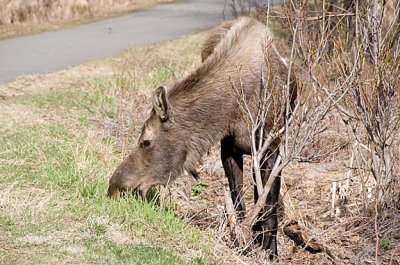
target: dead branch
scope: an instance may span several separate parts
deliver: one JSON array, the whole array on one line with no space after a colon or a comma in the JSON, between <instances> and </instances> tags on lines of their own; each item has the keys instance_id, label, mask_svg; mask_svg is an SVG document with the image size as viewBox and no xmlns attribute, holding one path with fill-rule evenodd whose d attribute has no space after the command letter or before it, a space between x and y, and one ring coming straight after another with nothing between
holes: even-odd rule
<instances>
[{"instance_id":1,"label":"dead branch","mask_svg":"<svg viewBox=\"0 0 400 265\"><path fill-rule=\"evenodd\" d=\"M293 220L287 224L283 229L285 235L292 239L295 244L303 248L307 251L313 254L323 252L327 254L333 261L337 261L338 259L328 247L322 243L318 241L318 239L309 235L309 233L307 229L298 224L298 222Z\"/></svg>"}]
</instances>

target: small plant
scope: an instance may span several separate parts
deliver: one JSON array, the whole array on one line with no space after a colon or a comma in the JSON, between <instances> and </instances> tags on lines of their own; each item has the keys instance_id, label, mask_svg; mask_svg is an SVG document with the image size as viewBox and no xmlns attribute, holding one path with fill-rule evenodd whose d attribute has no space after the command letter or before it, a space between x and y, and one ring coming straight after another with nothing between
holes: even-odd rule
<instances>
[{"instance_id":1,"label":"small plant","mask_svg":"<svg viewBox=\"0 0 400 265\"><path fill-rule=\"evenodd\" d=\"M84 227L84 231L88 232L91 236L99 236L104 235L107 231L109 221L106 217L100 216L90 216L87 221L87 224L85 228Z\"/></svg>"},{"instance_id":2,"label":"small plant","mask_svg":"<svg viewBox=\"0 0 400 265\"><path fill-rule=\"evenodd\" d=\"M390 250L394 248L394 246L390 240L386 239L382 239L379 243L379 248L382 250Z\"/></svg>"},{"instance_id":3,"label":"small plant","mask_svg":"<svg viewBox=\"0 0 400 265\"><path fill-rule=\"evenodd\" d=\"M97 183L81 183L78 188L80 196L84 198L95 198L98 194Z\"/></svg>"},{"instance_id":4,"label":"small plant","mask_svg":"<svg viewBox=\"0 0 400 265\"><path fill-rule=\"evenodd\" d=\"M198 195L199 194L205 190L206 190L207 186L207 184L205 180L201 180L200 182L192 186L192 191L194 195Z\"/></svg>"},{"instance_id":5,"label":"small plant","mask_svg":"<svg viewBox=\"0 0 400 265\"><path fill-rule=\"evenodd\" d=\"M190 264L195 265L205 265L206 263L205 259L202 257L197 257L191 261Z\"/></svg>"},{"instance_id":6,"label":"small plant","mask_svg":"<svg viewBox=\"0 0 400 265\"><path fill-rule=\"evenodd\" d=\"M12 221L11 217L5 216L0 216L0 227L2 227L7 231L12 231L12 228L13 230L15 224L13 220Z\"/></svg>"}]
</instances>

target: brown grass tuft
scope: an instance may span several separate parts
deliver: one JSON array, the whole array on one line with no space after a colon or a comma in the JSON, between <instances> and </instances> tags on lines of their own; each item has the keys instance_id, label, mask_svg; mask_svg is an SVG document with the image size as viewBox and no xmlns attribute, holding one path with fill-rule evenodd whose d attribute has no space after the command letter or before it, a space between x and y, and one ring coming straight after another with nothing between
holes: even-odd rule
<instances>
[{"instance_id":1,"label":"brown grass tuft","mask_svg":"<svg viewBox=\"0 0 400 265\"><path fill-rule=\"evenodd\" d=\"M0 0L0 38L4 38L50 30L54 30L58 28L84 22L89 22L95 20L129 12L145 9L157 4L173 2L177 0L83 0L57 0L53 1L43 0Z\"/></svg>"}]
</instances>

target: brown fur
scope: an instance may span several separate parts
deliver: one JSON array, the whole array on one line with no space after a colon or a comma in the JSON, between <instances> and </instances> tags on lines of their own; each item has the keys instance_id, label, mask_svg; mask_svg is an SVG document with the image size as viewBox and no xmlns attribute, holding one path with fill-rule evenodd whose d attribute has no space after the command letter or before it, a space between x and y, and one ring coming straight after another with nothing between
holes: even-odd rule
<instances>
[{"instance_id":1,"label":"brown fur","mask_svg":"<svg viewBox=\"0 0 400 265\"><path fill-rule=\"evenodd\" d=\"M226 36L227 33L232 26L236 20L228 20L223 22L219 25L213 28L210 33L208 37L203 44L202 48L201 53L202 62L213 53L215 48L222 38Z\"/></svg>"},{"instance_id":2,"label":"brown fur","mask_svg":"<svg viewBox=\"0 0 400 265\"><path fill-rule=\"evenodd\" d=\"M238 211L245 211L242 196L243 154L251 154L251 141L249 132L248 115L243 112L233 86L240 90L253 116L257 113L262 89L262 75L268 76L267 89L275 95L271 101L271 107L265 132L269 131L274 123L282 123L283 112L278 112L286 103L286 99L283 97L287 80L288 70L273 45L271 34L265 26L254 19L240 18L234 21L226 22L214 30L206 41L202 53L204 63L187 77L170 85L168 89L161 87L155 90L152 113L144 125L137 145L132 152L117 168L110 180L108 194L113 197L118 190L131 189L138 189L145 194L151 186L160 184L165 185L181 175L185 171L193 174L201 163L202 156L213 146L221 142L221 156L226 174L230 185L232 197ZM267 199L267 204L271 210L253 228L260 233L255 239L265 248L271 250L271 255L276 255L276 235L277 221L275 205L279 195L280 180L278 177ZM264 183L278 154L270 151L270 158L263 166ZM291 88L293 101L296 94L296 82L292 76ZM255 190L255 200L259 196ZM280 117L276 118L276 113L280 113Z\"/></svg>"}]
</instances>

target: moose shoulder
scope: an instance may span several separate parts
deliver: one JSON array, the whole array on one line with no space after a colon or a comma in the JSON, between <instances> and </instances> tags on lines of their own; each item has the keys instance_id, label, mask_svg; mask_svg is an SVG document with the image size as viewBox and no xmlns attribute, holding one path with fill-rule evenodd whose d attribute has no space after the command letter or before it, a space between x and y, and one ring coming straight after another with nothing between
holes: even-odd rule
<instances>
[{"instance_id":1,"label":"moose shoulder","mask_svg":"<svg viewBox=\"0 0 400 265\"><path fill-rule=\"evenodd\" d=\"M153 106L150 116L143 125L141 136L132 151L116 169L109 182L108 196L113 197L121 190L137 189L144 195L153 185L166 185L187 171L197 177L196 170L201 163L202 157L213 145L221 143L221 157L226 176L229 182L231 195L237 211L244 212L245 206L242 198L243 174L243 155L251 155L251 139L247 117L240 105L245 104L250 112L256 115L260 104L260 91L273 88L283 95L286 89L288 70L285 64L277 53L272 41L272 37L266 26L253 19L244 17L236 20L225 22L213 30L203 47L202 54L203 63L188 76L166 87L161 85L153 95ZM253 228L255 242L270 252L271 259L278 254L276 236L278 222L276 212L276 204L279 196L280 178L276 178L266 202L267 207ZM270 150L262 167L263 182L267 180L272 167L278 155L278 150ZM263 130L265 136L275 123L281 123L284 118L271 113L267 118L268 122ZM291 101L296 99L296 82L292 75L290 85ZM263 73L270 73L271 78L267 83L263 82ZM241 90L241 100L234 91L235 86ZM286 106L286 102L274 102L274 105ZM259 197L255 187L254 192L255 201ZM283 97L274 97L274 100L282 100Z\"/></svg>"}]
</instances>

